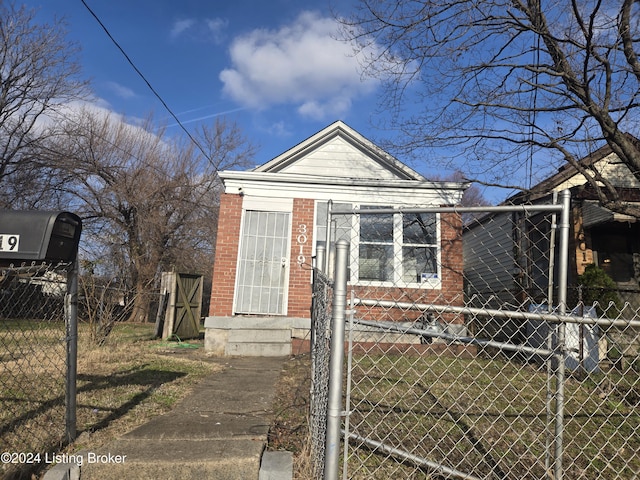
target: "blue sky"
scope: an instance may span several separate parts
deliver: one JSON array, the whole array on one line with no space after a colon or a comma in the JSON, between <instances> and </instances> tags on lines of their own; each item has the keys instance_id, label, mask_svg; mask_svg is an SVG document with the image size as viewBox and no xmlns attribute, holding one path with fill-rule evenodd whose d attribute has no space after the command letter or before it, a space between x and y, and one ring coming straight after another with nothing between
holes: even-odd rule
<instances>
[{"instance_id":1,"label":"blue sky","mask_svg":"<svg viewBox=\"0 0 640 480\"><path fill-rule=\"evenodd\" d=\"M340 1L338 8L327 1L271 0L238 0L216 1L188 0L84 0L186 128L192 129L200 122L212 122L218 114L237 122L251 142L259 146L256 163L264 163L338 119L342 120L374 142L384 137L383 132L370 127L380 91L376 84L362 79L350 46L335 40L337 26L330 9L346 12L350 2ZM135 119L152 113L179 134L179 127L110 39L80 0L25 0L25 5L38 9L38 19L44 22L62 16L68 24L68 38L81 46L81 61L84 76L91 78L96 104Z\"/></svg>"}]
</instances>

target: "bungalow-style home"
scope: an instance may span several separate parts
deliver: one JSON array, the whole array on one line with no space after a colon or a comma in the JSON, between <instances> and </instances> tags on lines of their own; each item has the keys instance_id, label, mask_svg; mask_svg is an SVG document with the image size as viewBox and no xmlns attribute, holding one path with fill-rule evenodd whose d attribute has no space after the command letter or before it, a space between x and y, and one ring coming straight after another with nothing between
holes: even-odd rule
<instances>
[{"instance_id":1,"label":"bungalow-style home","mask_svg":"<svg viewBox=\"0 0 640 480\"><path fill-rule=\"evenodd\" d=\"M205 320L205 348L219 355L286 355L292 351L292 340L307 338L310 326L312 267L317 245L325 242L328 208L343 209L377 207L453 206L459 203L466 184L455 182L431 182L378 147L342 122L337 121L270 161L249 171L224 171L219 173L225 188L221 197L209 316ZM422 272L408 258L402 266L401 253L407 236L394 230L404 228L402 221L390 220L389 257L382 268L381 260L371 253L375 248L358 248L366 243L363 237L367 225L343 225L341 236L349 241L356 258L352 258L350 285L356 288L360 283L375 284L380 291L397 287L396 280L421 291L450 292L452 297L462 298L461 257L461 221L456 213L433 214L432 238L419 247L431 250L437 260L431 272ZM451 261L460 264L458 269L444 269L440 266ZM388 272L400 268L406 270L398 279ZM456 217L457 221L449 221L447 216Z\"/></svg>"},{"instance_id":2,"label":"bungalow-style home","mask_svg":"<svg viewBox=\"0 0 640 480\"><path fill-rule=\"evenodd\" d=\"M549 234L551 227L548 216L534 215L527 217L513 213L489 215L465 228L463 235L466 288L467 297L488 298L487 292L492 292L491 300L484 305L494 309L509 305L522 309L531 308L531 304L546 302L549 282ZM566 165L555 174L535 186L528 192L516 195L504 203L549 202L553 193L568 189L571 193L571 212L568 280L568 308L572 308L579 302L578 276L583 274L587 265L594 264L600 267L616 282L621 300L629 302L636 310L640 307L640 225L635 217L614 212L603 207L584 177L572 165ZM640 202L640 183L607 145L581 160L583 166L602 175L622 192L626 201ZM527 326L517 322L493 322L479 327L485 335L504 340L525 341ZM483 250L490 251L491 262L480 262Z\"/></svg>"}]
</instances>

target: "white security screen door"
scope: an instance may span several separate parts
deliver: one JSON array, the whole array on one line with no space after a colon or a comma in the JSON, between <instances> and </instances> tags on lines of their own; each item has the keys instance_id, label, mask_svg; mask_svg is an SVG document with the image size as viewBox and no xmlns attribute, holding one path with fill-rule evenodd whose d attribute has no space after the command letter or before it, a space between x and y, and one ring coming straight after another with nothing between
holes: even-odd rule
<instances>
[{"instance_id":1,"label":"white security screen door","mask_svg":"<svg viewBox=\"0 0 640 480\"><path fill-rule=\"evenodd\" d=\"M240 245L236 290L235 313L278 315L285 315L285 297L288 269L288 254L290 226L290 212L277 212L246 210L244 214L244 222Z\"/></svg>"}]
</instances>

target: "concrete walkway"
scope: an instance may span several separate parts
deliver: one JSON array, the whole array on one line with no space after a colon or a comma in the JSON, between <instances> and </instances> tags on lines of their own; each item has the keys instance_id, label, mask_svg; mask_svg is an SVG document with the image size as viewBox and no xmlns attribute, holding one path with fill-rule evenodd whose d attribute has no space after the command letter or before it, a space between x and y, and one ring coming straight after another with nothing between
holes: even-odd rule
<instances>
[{"instance_id":1,"label":"concrete walkway","mask_svg":"<svg viewBox=\"0 0 640 480\"><path fill-rule=\"evenodd\" d=\"M182 479L205 478L220 480L258 480L261 459L272 417L272 404L276 385L282 370L284 358L270 357L246 357L209 359L224 366L224 370L206 377L194 387L193 391L170 412L156 418L128 433L113 443L94 452L86 453L80 472L81 479Z\"/></svg>"}]
</instances>

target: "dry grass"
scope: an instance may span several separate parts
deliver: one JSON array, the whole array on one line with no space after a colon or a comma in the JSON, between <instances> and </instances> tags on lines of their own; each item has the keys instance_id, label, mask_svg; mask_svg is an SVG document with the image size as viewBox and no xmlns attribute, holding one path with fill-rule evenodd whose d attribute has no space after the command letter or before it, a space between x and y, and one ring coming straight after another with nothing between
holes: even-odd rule
<instances>
[{"instance_id":1,"label":"dry grass","mask_svg":"<svg viewBox=\"0 0 640 480\"><path fill-rule=\"evenodd\" d=\"M81 328L78 349L77 400L77 441L63 449L62 444L64 433L64 388L65 350L58 340L56 344L40 346L35 353L18 348L0 364L1 394L0 424L2 431L0 442L3 451L32 452L71 452L83 449L94 449L107 443L156 416L168 411L189 392L191 386L202 377L220 367L206 361L203 351L195 355L174 355L174 344L164 344L152 338L153 325L118 324L104 347L91 345L88 332ZM10 472L6 465L0 473L4 478L30 478L31 472L27 468ZM202 346L202 341L190 342L195 346ZM45 332L39 331L41 337Z\"/></svg>"},{"instance_id":2,"label":"dry grass","mask_svg":"<svg viewBox=\"0 0 640 480\"><path fill-rule=\"evenodd\" d=\"M312 478L309 451L309 431L308 426L310 379L310 359L308 355L290 358L285 364L284 369L277 386L274 400L275 410L275 416L269 432L267 449L272 451L281 450L293 452L294 456L294 478L302 480Z\"/></svg>"},{"instance_id":3,"label":"dry grass","mask_svg":"<svg viewBox=\"0 0 640 480\"><path fill-rule=\"evenodd\" d=\"M168 411L189 392L191 386L204 375L213 372L218 366L206 362L203 355L183 357L168 355L172 350L171 346L165 347L158 340L150 340L144 329L135 328L129 331L114 331L106 346L93 348L79 358L78 367L77 421L79 437L73 447L77 449L100 446L146 422L151 418ZM195 345L199 343L189 341Z\"/></svg>"},{"instance_id":4,"label":"dry grass","mask_svg":"<svg viewBox=\"0 0 640 480\"><path fill-rule=\"evenodd\" d=\"M499 359L457 358L438 356L411 358L395 355L359 358L353 375L357 387L353 387L351 426L365 436L384 438L390 445L414 452L427 459L452 463L461 470L490 476L496 472L510 478L544 478L546 373L537 368ZM567 478L635 478L640 468L640 418L637 375L609 372L580 379L571 377L566 383L564 461ZM307 356L289 360L277 391L276 403L279 407L269 438L269 449L294 451L294 472L297 479L312 479L309 455L308 414L310 363ZM432 478L427 471L363 446L351 445L349 452L349 478ZM605 376L617 389L602 389Z\"/></svg>"}]
</instances>

